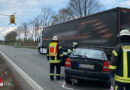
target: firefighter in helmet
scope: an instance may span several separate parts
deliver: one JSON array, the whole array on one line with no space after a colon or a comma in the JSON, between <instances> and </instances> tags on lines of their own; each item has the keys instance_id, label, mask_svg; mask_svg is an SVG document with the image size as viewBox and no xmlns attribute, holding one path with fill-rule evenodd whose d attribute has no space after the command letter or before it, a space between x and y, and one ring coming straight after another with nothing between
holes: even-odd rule
<instances>
[{"instance_id":1,"label":"firefighter in helmet","mask_svg":"<svg viewBox=\"0 0 130 90\"><path fill-rule=\"evenodd\" d=\"M75 50L78 46L78 42L73 42L72 48L73 47L72 49L68 49L67 52L68 57L72 52L73 50L74 52L74 48Z\"/></svg>"},{"instance_id":2,"label":"firefighter in helmet","mask_svg":"<svg viewBox=\"0 0 130 90\"><path fill-rule=\"evenodd\" d=\"M73 50L78 47L78 42L73 42Z\"/></svg>"},{"instance_id":3,"label":"firefighter in helmet","mask_svg":"<svg viewBox=\"0 0 130 90\"><path fill-rule=\"evenodd\" d=\"M120 40L120 44L118 44L115 48L112 53L113 54L112 57L110 65L110 70L111 74L115 79L115 90L124 90L125 87L125 90L130 90L130 31L126 29L123 30L119 32L121 33L118 35L118 37Z\"/></svg>"},{"instance_id":4,"label":"firefighter in helmet","mask_svg":"<svg viewBox=\"0 0 130 90\"><path fill-rule=\"evenodd\" d=\"M60 80L60 76L61 66L61 59L63 56L62 50L62 46L60 46L59 41L57 36L53 36L52 41L49 45L49 47L47 51L47 57L49 61L50 65L50 80L54 80L54 69L56 66L56 79L59 80Z\"/></svg>"}]
</instances>

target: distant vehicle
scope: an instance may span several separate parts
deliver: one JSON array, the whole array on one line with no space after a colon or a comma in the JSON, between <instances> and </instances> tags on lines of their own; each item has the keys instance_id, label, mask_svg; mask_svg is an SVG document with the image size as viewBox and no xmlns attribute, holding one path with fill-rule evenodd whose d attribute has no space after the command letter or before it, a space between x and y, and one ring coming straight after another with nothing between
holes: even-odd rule
<instances>
[{"instance_id":1,"label":"distant vehicle","mask_svg":"<svg viewBox=\"0 0 130 90\"><path fill-rule=\"evenodd\" d=\"M16 48L20 48L21 46L21 44L16 42L15 45Z\"/></svg>"},{"instance_id":2,"label":"distant vehicle","mask_svg":"<svg viewBox=\"0 0 130 90\"><path fill-rule=\"evenodd\" d=\"M63 23L43 28L42 34L42 38L40 42L41 43L43 48L46 49L48 45L51 41L52 40L52 36L56 35L57 36L60 38L60 43L63 47L69 49L67 48L72 49L72 43L74 42L78 42L80 48L81 47L90 47L99 48L103 49L108 56L110 56L113 49L118 43L119 42L116 37L116 36L120 30L128 28L130 28L130 9L124 8L120 8L118 7L113 9L101 12L85 17L73 20Z\"/></svg>"},{"instance_id":3,"label":"distant vehicle","mask_svg":"<svg viewBox=\"0 0 130 90\"><path fill-rule=\"evenodd\" d=\"M100 50L93 49L87 48L79 48L75 49L72 53L69 58L66 59L65 66L65 79L66 83L70 84L71 83L72 83L71 79L82 80L82 79L87 80L93 80L105 82L107 86L110 86L109 70L109 66L108 59L104 51Z\"/></svg>"}]
</instances>

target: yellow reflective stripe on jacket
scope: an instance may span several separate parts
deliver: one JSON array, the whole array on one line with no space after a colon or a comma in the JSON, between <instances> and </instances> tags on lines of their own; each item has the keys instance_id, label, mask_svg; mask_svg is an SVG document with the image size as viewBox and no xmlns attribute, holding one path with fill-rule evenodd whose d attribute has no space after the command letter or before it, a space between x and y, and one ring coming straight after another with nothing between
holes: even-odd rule
<instances>
[{"instance_id":1,"label":"yellow reflective stripe on jacket","mask_svg":"<svg viewBox=\"0 0 130 90\"><path fill-rule=\"evenodd\" d=\"M59 49L63 48L61 47L63 46L59 46Z\"/></svg>"},{"instance_id":2,"label":"yellow reflective stripe on jacket","mask_svg":"<svg viewBox=\"0 0 130 90\"><path fill-rule=\"evenodd\" d=\"M116 57L118 55L114 49L112 52Z\"/></svg>"},{"instance_id":3,"label":"yellow reflective stripe on jacket","mask_svg":"<svg viewBox=\"0 0 130 90\"><path fill-rule=\"evenodd\" d=\"M118 86L116 84L115 89L116 90L118 90Z\"/></svg>"},{"instance_id":4,"label":"yellow reflective stripe on jacket","mask_svg":"<svg viewBox=\"0 0 130 90\"><path fill-rule=\"evenodd\" d=\"M114 70L118 67L116 66L110 65L109 68L113 70Z\"/></svg>"},{"instance_id":5,"label":"yellow reflective stripe on jacket","mask_svg":"<svg viewBox=\"0 0 130 90\"><path fill-rule=\"evenodd\" d=\"M63 57L65 55L61 54L60 53L60 57Z\"/></svg>"},{"instance_id":6,"label":"yellow reflective stripe on jacket","mask_svg":"<svg viewBox=\"0 0 130 90\"><path fill-rule=\"evenodd\" d=\"M54 60L51 60L51 57L49 57L49 62L52 63L60 63L61 61L62 60L57 60L57 59L56 55Z\"/></svg>"},{"instance_id":7,"label":"yellow reflective stripe on jacket","mask_svg":"<svg viewBox=\"0 0 130 90\"><path fill-rule=\"evenodd\" d=\"M60 63L62 61L60 60L49 60L50 63Z\"/></svg>"},{"instance_id":8,"label":"yellow reflective stripe on jacket","mask_svg":"<svg viewBox=\"0 0 130 90\"><path fill-rule=\"evenodd\" d=\"M51 76L55 74L54 73L50 73Z\"/></svg>"},{"instance_id":9,"label":"yellow reflective stripe on jacket","mask_svg":"<svg viewBox=\"0 0 130 90\"><path fill-rule=\"evenodd\" d=\"M122 47L123 51L123 77L127 78L128 76L128 66L127 53L128 49L127 46L124 46Z\"/></svg>"},{"instance_id":10,"label":"yellow reflective stripe on jacket","mask_svg":"<svg viewBox=\"0 0 130 90\"><path fill-rule=\"evenodd\" d=\"M128 77L128 65L127 56L127 52L125 51L123 51L123 75L124 77Z\"/></svg>"},{"instance_id":11,"label":"yellow reflective stripe on jacket","mask_svg":"<svg viewBox=\"0 0 130 90\"><path fill-rule=\"evenodd\" d=\"M60 74L56 74L56 76L60 76Z\"/></svg>"},{"instance_id":12,"label":"yellow reflective stripe on jacket","mask_svg":"<svg viewBox=\"0 0 130 90\"><path fill-rule=\"evenodd\" d=\"M116 75L115 76L115 80L119 82L126 83L130 83L130 78L127 77L127 78Z\"/></svg>"}]
</instances>

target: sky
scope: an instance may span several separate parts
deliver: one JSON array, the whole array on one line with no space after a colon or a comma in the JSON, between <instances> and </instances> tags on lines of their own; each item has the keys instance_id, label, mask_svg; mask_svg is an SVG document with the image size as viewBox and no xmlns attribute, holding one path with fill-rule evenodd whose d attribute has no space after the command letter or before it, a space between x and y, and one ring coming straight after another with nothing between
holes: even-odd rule
<instances>
[{"instance_id":1,"label":"sky","mask_svg":"<svg viewBox=\"0 0 130 90\"><path fill-rule=\"evenodd\" d=\"M0 14L8 15L12 15L11 14L16 12L16 24L18 25L9 25L9 16L6 16L0 15L0 40L4 40L4 36L9 32L13 30L20 25L25 22L28 22L34 19L40 12L43 7L48 7L54 9L55 11L59 11L58 10L67 6L69 2L69 0L0 0ZM116 7L123 7L130 8L130 0L99 0L100 3L104 6L103 9L105 10L110 9Z\"/></svg>"}]
</instances>

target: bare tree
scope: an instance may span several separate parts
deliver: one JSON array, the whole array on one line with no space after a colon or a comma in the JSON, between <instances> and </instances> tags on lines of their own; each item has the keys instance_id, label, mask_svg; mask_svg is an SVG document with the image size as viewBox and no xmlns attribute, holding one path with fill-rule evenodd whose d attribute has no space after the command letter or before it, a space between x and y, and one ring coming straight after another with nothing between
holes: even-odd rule
<instances>
[{"instance_id":1,"label":"bare tree","mask_svg":"<svg viewBox=\"0 0 130 90\"><path fill-rule=\"evenodd\" d=\"M69 15L73 17L74 19L77 18L83 17L89 15L90 15L100 10L101 5L100 4L98 0L70 0L68 8L69 10Z\"/></svg>"},{"instance_id":2,"label":"bare tree","mask_svg":"<svg viewBox=\"0 0 130 90\"><path fill-rule=\"evenodd\" d=\"M33 41L33 37L35 40L36 41L37 36L40 34L41 30L41 28L51 25L52 19L52 18L55 14L55 12L50 8L42 8L41 13L35 18L34 19L34 20L27 22L29 23L24 23L19 27L19 31L20 29L24 31L24 39L27 39L27 34L30 34Z\"/></svg>"},{"instance_id":3,"label":"bare tree","mask_svg":"<svg viewBox=\"0 0 130 90\"><path fill-rule=\"evenodd\" d=\"M38 17L34 19L33 23L35 36L35 42L37 39L36 38L38 37L39 33L38 33L40 29L40 23L38 19L40 18Z\"/></svg>"},{"instance_id":4,"label":"bare tree","mask_svg":"<svg viewBox=\"0 0 130 90\"><path fill-rule=\"evenodd\" d=\"M65 8L62 9L58 11L58 15L57 13L54 17L53 15L52 25L64 22L71 20L71 16L69 14L69 10Z\"/></svg>"},{"instance_id":5,"label":"bare tree","mask_svg":"<svg viewBox=\"0 0 130 90\"><path fill-rule=\"evenodd\" d=\"M33 37L35 37L35 42L36 40L36 39L39 34L38 32L39 32L41 25L40 20L39 22L39 17L36 17L34 20L29 22L28 24L28 28L30 32L32 40L33 40Z\"/></svg>"},{"instance_id":6,"label":"bare tree","mask_svg":"<svg viewBox=\"0 0 130 90\"><path fill-rule=\"evenodd\" d=\"M18 25L17 31L19 38L20 41L20 36L22 32L24 35L24 40L27 40L28 32L28 24L26 23L22 23L19 27Z\"/></svg>"},{"instance_id":7,"label":"bare tree","mask_svg":"<svg viewBox=\"0 0 130 90\"><path fill-rule=\"evenodd\" d=\"M19 41L21 37L20 38L21 34L22 32L23 34L23 28L20 26L18 26L16 30Z\"/></svg>"},{"instance_id":8,"label":"bare tree","mask_svg":"<svg viewBox=\"0 0 130 90\"><path fill-rule=\"evenodd\" d=\"M41 28L51 25L52 19L52 18L55 14L53 10L50 8L42 8L41 13L35 18L33 19L35 20L29 21L28 25L28 29L31 35L32 40L34 38L36 42L38 36L39 36L41 32Z\"/></svg>"},{"instance_id":9,"label":"bare tree","mask_svg":"<svg viewBox=\"0 0 130 90\"><path fill-rule=\"evenodd\" d=\"M50 8L42 8L41 12L38 17L41 24L41 26L45 27L51 25L52 19L52 18L55 14L55 12Z\"/></svg>"},{"instance_id":10,"label":"bare tree","mask_svg":"<svg viewBox=\"0 0 130 90\"><path fill-rule=\"evenodd\" d=\"M31 36L32 40L34 36L35 41L36 41L38 36L39 36L41 32L41 28L46 27L50 25L51 25L52 19L52 18L55 14L55 12L50 8L42 8L41 12L34 20L29 22L28 24L28 28L31 34Z\"/></svg>"},{"instance_id":11,"label":"bare tree","mask_svg":"<svg viewBox=\"0 0 130 90\"><path fill-rule=\"evenodd\" d=\"M34 21L30 21L28 24L28 29L31 36L32 41L35 34L35 30Z\"/></svg>"},{"instance_id":12,"label":"bare tree","mask_svg":"<svg viewBox=\"0 0 130 90\"><path fill-rule=\"evenodd\" d=\"M24 34L24 40L27 41L27 36L28 24L27 23L23 23L22 26L23 26Z\"/></svg>"}]
</instances>

